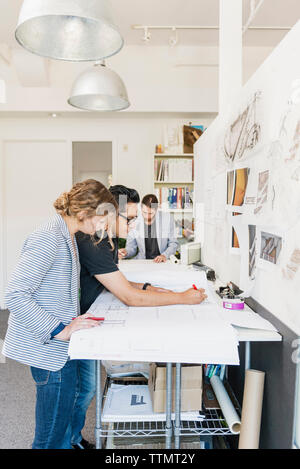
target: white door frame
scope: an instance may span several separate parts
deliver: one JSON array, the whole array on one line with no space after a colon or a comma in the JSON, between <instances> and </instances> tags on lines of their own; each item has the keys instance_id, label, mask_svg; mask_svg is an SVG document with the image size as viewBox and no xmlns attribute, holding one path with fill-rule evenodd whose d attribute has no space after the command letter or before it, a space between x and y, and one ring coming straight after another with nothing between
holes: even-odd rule
<instances>
[{"instance_id":1,"label":"white door frame","mask_svg":"<svg viewBox=\"0 0 300 469\"><path fill-rule=\"evenodd\" d=\"M118 152L117 151L118 147L116 139L107 137L106 139L102 138L103 139L95 138L89 138L85 137L81 139L80 137L76 137L76 139L72 138L70 142L70 151L72 163L72 178L73 176L73 144L76 143L111 143L112 145L112 184L115 184L116 171L117 167Z\"/></svg>"}]
</instances>

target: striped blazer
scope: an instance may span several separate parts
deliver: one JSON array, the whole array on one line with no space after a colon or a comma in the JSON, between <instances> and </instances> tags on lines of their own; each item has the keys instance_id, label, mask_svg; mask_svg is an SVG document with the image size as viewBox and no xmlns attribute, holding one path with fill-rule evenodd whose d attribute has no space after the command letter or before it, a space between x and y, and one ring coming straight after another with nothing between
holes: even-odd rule
<instances>
[{"instance_id":1,"label":"striped blazer","mask_svg":"<svg viewBox=\"0 0 300 469\"><path fill-rule=\"evenodd\" d=\"M51 333L62 323L67 326L73 318L79 314L79 279L80 269L78 253L76 258L70 234L65 221L60 215L56 215L53 219L32 233L25 241L18 264L9 282L6 294L6 305L10 312L7 332L4 343L3 354L7 357L28 365L56 372L64 366L68 358L68 342L61 341L51 337ZM77 250L76 240L75 245Z\"/></svg>"}]
</instances>

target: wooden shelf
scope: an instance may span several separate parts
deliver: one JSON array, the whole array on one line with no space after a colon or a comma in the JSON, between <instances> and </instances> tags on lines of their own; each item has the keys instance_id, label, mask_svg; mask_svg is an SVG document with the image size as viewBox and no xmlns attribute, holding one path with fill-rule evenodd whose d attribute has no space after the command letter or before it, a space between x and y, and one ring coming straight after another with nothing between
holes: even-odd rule
<instances>
[{"instance_id":1,"label":"wooden shelf","mask_svg":"<svg viewBox=\"0 0 300 469\"><path fill-rule=\"evenodd\" d=\"M168 182L170 181L154 181L154 184L170 184L175 185L173 184L185 185L189 185L187 184L191 185L194 184L194 181L190 182L186 182L180 181L182 182L177 181L173 182L174 181Z\"/></svg>"},{"instance_id":2,"label":"wooden shelf","mask_svg":"<svg viewBox=\"0 0 300 469\"><path fill-rule=\"evenodd\" d=\"M160 153L156 153L155 152L154 157L167 158L182 158L186 157L189 158L193 158L195 154L191 153L174 154Z\"/></svg>"}]
</instances>

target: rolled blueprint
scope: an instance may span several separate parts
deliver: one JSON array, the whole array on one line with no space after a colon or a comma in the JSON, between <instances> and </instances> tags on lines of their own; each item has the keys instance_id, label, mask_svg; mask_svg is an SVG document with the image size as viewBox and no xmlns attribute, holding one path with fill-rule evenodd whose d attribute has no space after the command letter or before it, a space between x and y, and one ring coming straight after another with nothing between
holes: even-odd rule
<instances>
[{"instance_id":1,"label":"rolled blueprint","mask_svg":"<svg viewBox=\"0 0 300 469\"><path fill-rule=\"evenodd\" d=\"M218 376L214 376L209 380L216 396L222 411L228 426L233 434L240 434L240 429L241 423L240 418L236 411L228 394L222 382Z\"/></svg>"},{"instance_id":2,"label":"rolled blueprint","mask_svg":"<svg viewBox=\"0 0 300 469\"><path fill-rule=\"evenodd\" d=\"M246 372L244 389L241 424L241 430L239 440L239 449L259 449L259 443L263 397L265 373L257 370L247 370Z\"/></svg>"}]
</instances>

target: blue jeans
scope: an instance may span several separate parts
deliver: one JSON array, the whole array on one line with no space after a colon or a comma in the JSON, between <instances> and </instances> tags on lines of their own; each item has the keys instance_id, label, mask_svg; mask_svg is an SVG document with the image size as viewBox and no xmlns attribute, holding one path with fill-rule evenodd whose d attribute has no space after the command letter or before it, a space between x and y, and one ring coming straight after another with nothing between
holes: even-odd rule
<instances>
[{"instance_id":1,"label":"blue jeans","mask_svg":"<svg viewBox=\"0 0 300 469\"><path fill-rule=\"evenodd\" d=\"M85 424L86 413L96 391L96 362L93 360L77 360L78 366L78 378L75 403L71 420L71 423L66 435L66 443L69 438L74 446L82 440L82 436L81 432Z\"/></svg>"},{"instance_id":2,"label":"blue jeans","mask_svg":"<svg viewBox=\"0 0 300 469\"><path fill-rule=\"evenodd\" d=\"M70 441L65 444L65 434L70 423L76 397L76 393L78 362L76 361L68 361L62 369L56 372L31 367L31 372L36 385L36 421L35 436L32 449L71 449Z\"/></svg>"}]
</instances>

